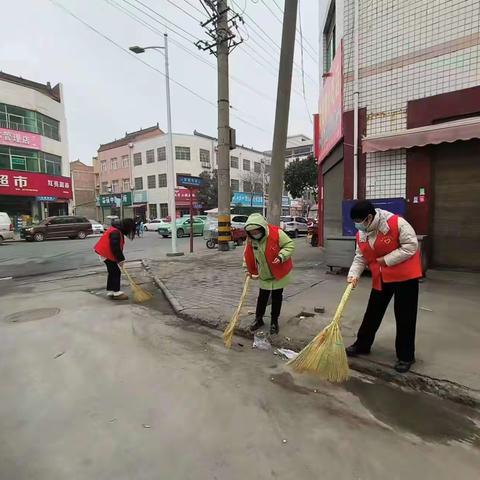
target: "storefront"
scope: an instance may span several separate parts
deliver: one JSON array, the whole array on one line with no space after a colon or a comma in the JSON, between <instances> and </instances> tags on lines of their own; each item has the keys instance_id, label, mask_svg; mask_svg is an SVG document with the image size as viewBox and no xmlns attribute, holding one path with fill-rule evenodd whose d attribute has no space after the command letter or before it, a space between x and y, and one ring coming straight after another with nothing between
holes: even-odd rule
<instances>
[{"instance_id":1,"label":"storefront","mask_svg":"<svg viewBox=\"0 0 480 480\"><path fill-rule=\"evenodd\" d=\"M176 188L175 191L176 215L179 217L190 214L190 190L185 188ZM192 201L193 205L194 215L199 215L202 209L202 205L198 203L197 194L196 190L192 190Z\"/></svg>"},{"instance_id":2,"label":"storefront","mask_svg":"<svg viewBox=\"0 0 480 480\"><path fill-rule=\"evenodd\" d=\"M233 192L232 196L231 205L233 208L232 213L248 215L252 213L263 213L264 199L262 194L258 194L245 192ZM291 202L289 196L282 196L282 216L286 216L290 215Z\"/></svg>"}]
</instances>

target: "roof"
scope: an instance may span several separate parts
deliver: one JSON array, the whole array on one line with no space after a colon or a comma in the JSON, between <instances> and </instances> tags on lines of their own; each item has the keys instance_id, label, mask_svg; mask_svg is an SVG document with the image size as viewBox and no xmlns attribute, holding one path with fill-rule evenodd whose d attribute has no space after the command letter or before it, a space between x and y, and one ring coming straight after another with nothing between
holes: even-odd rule
<instances>
[{"instance_id":1,"label":"roof","mask_svg":"<svg viewBox=\"0 0 480 480\"><path fill-rule=\"evenodd\" d=\"M92 165L88 165L77 159L77 160L70 162L70 168L71 172L72 170L81 171L79 170L88 171L93 170L93 166Z\"/></svg>"},{"instance_id":2,"label":"roof","mask_svg":"<svg viewBox=\"0 0 480 480\"><path fill-rule=\"evenodd\" d=\"M260 151L253 148L244 146L245 145L238 145L237 143L236 148L240 148L256 153L264 155L270 156L270 152ZM198 136L209 139L214 141L218 141L219 140L215 137L204 134L196 130L192 133L196 136Z\"/></svg>"},{"instance_id":3,"label":"roof","mask_svg":"<svg viewBox=\"0 0 480 480\"><path fill-rule=\"evenodd\" d=\"M61 103L60 85L59 83L52 88L50 82L44 84L13 75L0 71L0 80L19 85L29 88L33 89L48 96L57 102Z\"/></svg>"},{"instance_id":4,"label":"roof","mask_svg":"<svg viewBox=\"0 0 480 480\"><path fill-rule=\"evenodd\" d=\"M126 132L124 137L105 144L101 144L97 151L100 152L111 149L126 145L131 142L145 135L153 132L158 131L158 134L165 134L159 127L158 123L154 126L143 129L138 130L130 133Z\"/></svg>"}]
</instances>

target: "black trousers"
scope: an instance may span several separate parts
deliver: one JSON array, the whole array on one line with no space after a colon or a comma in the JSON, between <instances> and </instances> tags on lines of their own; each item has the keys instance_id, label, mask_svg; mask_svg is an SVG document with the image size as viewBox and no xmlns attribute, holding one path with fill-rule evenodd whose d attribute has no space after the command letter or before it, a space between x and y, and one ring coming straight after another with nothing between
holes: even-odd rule
<instances>
[{"instance_id":1,"label":"black trousers","mask_svg":"<svg viewBox=\"0 0 480 480\"><path fill-rule=\"evenodd\" d=\"M108 272L107 283L107 291L111 291L116 292L120 291L121 277L121 271L117 263L107 259L104 263L105 263Z\"/></svg>"},{"instance_id":2,"label":"black trousers","mask_svg":"<svg viewBox=\"0 0 480 480\"><path fill-rule=\"evenodd\" d=\"M256 319L263 319L265 314L270 294L272 294L271 317L272 323L278 323L278 319L280 315L282 305L283 297L283 289L269 290L260 289L256 308Z\"/></svg>"},{"instance_id":3,"label":"black trousers","mask_svg":"<svg viewBox=\"0 0 480 480\"><path fill-rule=\"evenodd\" d=\"M393 296L394 298L394 310L396 322L396 339L395 343L397 358L400 360L409 362L415 360L415 338L418 303L419 285L418 279L401 282L391 283L383 283L381 291L372 289L366 311L361 325L357 335L357 340L355 343L360 349L369 351L374 341L375 335L383 319L386 310Z\"/></svg>"}]
</instances>

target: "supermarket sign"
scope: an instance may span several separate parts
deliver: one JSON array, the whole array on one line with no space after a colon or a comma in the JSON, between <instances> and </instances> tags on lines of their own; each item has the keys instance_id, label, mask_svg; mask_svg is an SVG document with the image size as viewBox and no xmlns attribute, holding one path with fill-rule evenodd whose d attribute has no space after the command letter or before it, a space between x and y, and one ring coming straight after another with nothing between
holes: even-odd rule
<instances>
[{"instance_id":1,"label":"supermarket sign","mask_svg":"<svg viewBox=\"0 0 480 480\"><path fill-rule=\"evenodd\" d=\"M0 170L0 195L9 195L33 197L45 196L50 197L54 197L64 199L72 199L71 181L69 177L56 176L40 173L35 173L12 170Z\"/></svg>"},{"instance_id":2,"label":"supermarket sign","mask_svg":"<svg viewBox=\"0 0 480 480\"><path fill-rule=\"evenodd\" d=\"M10 146L31 149L37 150L41 150L41 136L38 134L8 129L9 128L0 128L0 145Z\"/></svg>"}]
</instances>

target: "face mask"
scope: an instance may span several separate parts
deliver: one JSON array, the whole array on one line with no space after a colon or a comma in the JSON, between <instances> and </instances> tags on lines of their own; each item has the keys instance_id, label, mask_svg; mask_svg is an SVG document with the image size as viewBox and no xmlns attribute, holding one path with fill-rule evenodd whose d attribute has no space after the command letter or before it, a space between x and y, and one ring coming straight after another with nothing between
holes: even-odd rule
<instances>
[{"instance_id":1,"label":"face mask","mask_svg":"<svg viewBox=\"0 0 480 480\"><path fill-rule=\"evenodd\" d=\"M259 240L263 237L263 233L256 233L251 235L253 239L258 240Z\"/></svg>"},{"instance_id":2,"label":"face mask","mask_svg":"<svg viewBox=\"0 0 480 480\"><path fill-rule=\"evenodd\" d=\"M356 223L355 221L354 225L356 229L362 232L365 232L367 228L363 223Z\"/></svg>"}]
</instances>

